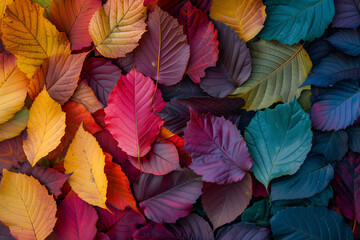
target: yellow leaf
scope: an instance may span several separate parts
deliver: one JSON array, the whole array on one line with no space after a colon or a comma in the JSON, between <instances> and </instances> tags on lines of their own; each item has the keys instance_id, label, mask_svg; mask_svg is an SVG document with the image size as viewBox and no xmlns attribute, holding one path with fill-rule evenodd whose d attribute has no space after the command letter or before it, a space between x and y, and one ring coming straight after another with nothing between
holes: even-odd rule
<instances>
[{"instance_id":1,"label":"yellow leaf","mask_svg":"<svg viewBox=\"0 0 360 240\"><path fill-rule=\"evenodd\" d=\"M17 58L17 67L26 74L28 78L32 77L36 70L47 58L56 54L70 54L70 45L65 33L59 33L54 25L50 23L50 21L44 17L44 9L39 5L28 0L15 0L12 4L7 7L2 23L2 31L3 35L1 37L7 50L14 54Z\"/></svg>"},{"instance_id":2,"label":"yellow leaf","mask_svg":"<svg viewBox=\"0 0 360 240\"><path fill-rule=\"evenodd\" d=\"M81 124L71 144L70 145L64 160L64 167L67 174L73 173L72 174L68 181L74 192L76 192L81 199L92 205L107 209L105 204L106 200L107 188L108 181L104 172L105 162L105 155L93 135L85 131L82 124Z\"/></svg>"},{"instance_id":3,"label":"yellow leaf","mask_svg":"<svg viewBox=\"0 0 360 240\"><path fill-rule=\"evenodd\" d=\"M2 53L0 53L0 124L4 123L11 119L24 105L24 101L26 97L29 81L25 75L17 68L16 63L16 58L11 54L5 51Z\"/></svg>"},{"instance_id":4,"label":"yellow leaf","mask_svg":"<svg viewBox=\"0 0 360 240\"><path fill-rule=\"evenodd\" d=\"M0 19L4 16L6 7L14 1L12 0L0 0Z\"/></svg>"},{"instance_id":5,"label":"yellow leaf","mask_svg":"<svg viewBox=\"0 0 360 240\"><path fill-rule=\"evenodd\" d=\"M35 239L39 240L44 239L52 232L56 222L56 203L52 196L48 194L47 189L37 180L31 176L27 176L23 174L10 172L4 169L3 175L0 186L0 221L9 227L12 235L18 239Z\"/></svg>"},{"instance_id":6,"label":"yellow leaf","mask_svg":"<svg viewBox=\"0 0 360 240\"><path fill-rule=\"evenodd\" d=\"M240 38L246 42L250 40L258 34L263 27L264 22L266 17L265 8L263 4L262 0L213 0L211 5L210 12L210 17L231 26L233 30L237 32Z\"/></svg>"},{"instance_id":7,"label":"yellow leaf","mask_svg":"<svg viewBox=\"0 0 360 240\"><path fill-rule=\"evenodd\" d=\"M17 136L26 128L29 115L29 110L25 107L23 107L23 109L17 113L16 113L14 117L7 122L3 124L0 125L0 141L3 141Z\"/></svg>"},{"instance_id":8,"label":"yellow leaf","mask_svg":"<svg viewBox=\"0 0 360 240\"><path fill-rule=\"evenodd\" d=\"M71 101L81 104L91 113L93 113L100 109L104 108L103 104L100 102L91 88L85 81L81 81L79 85L75 91L74 95L70 98L70 102Z\"/></svg>"},{"instance_id":9,"label":"yellow leaf","mask_svg":"<svg viewBox=\"0 0 360 240\"><path fill-rule=\"evenodd\" d=\"M125 57L126 53L130 52L138 46L138 42L145 30L146 25L145 21L146 17L146 9L143 4L143 0L108 0L106 4L98 9L96 13L92 17L89 27L89 32L96 48L100 53L102 55L110 58Z\"/></svg>"},{"instance_id":10,"label":"yellow leaf","mask_svg":"<svg viewBox=\"0 0 360 240\"><path fill-rule=\"evenodd\" d=\"M44 88L36 98L31 107L29 113L29 118L27 126L27 132L28 136L23 143L23 148L28 160L31 164L33 166L43 157L47 155L50 151L54 150L60 143L62 138L65 133L65 114L62 110L60 105L51 98L45 88Z\"/></svg>"}]
</instances>

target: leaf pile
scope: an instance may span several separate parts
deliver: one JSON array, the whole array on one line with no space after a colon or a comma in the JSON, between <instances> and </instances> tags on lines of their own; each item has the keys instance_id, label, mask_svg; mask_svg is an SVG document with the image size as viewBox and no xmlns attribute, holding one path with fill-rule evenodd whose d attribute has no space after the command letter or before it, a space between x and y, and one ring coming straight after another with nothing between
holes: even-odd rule
<instances>
[{"instance_id":1,"label":"leaf pile","mask_svg":"<svg viewBox=\"0 0 360 240\"><path fill-rule=\"evenodd\" d=\"M110 0L0 0L0 239L219 239L314 239L339 240L360 239L360 0L354 0Z\"/></svg>"}]
</instances>

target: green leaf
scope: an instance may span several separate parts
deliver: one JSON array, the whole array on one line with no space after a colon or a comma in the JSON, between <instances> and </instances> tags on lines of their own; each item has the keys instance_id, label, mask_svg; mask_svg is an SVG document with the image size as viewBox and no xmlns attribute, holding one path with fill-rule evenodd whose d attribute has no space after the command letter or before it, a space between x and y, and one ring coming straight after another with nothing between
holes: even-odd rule
<instances>
[{"instance_id":1,"label":"green leaf","mask_svg":"<svg viewBox=\"0 0 360 240\"><path fill-rule=\"evenodd\" d=\"M300 40L311 41L321 36L330 23L331 23L335 13L335 9L333 0L269 0L265 2L267 16L264 27L260 33L261 37L268 40L277 40L284 44L288 44L291 45L300 42Z\"/></svg>"},{"instance_id":2,"label":"green leaf","mask_svg":"<svg viewBox=\"0 0 360 240\"><path fill-rule=\"evenodd\" d=\"M45 9L45 17L48 18L49 18L50 14L50 8L52 4L52 0L33 0L31 1L39 4L39 5Z\"/></svg>"},{"instance_id":3,"label":"green leaf","mask_svg":"<svg viewBox=\"0 0 360 240\"><path fill-rule=\"evenodd\" d=\"M299 94L298 89L301 84L305 81L312 68L312 64L308 54L301 44L296 44L291 46L281 44L275 41L268 41L261 39L258 41L249 43L249 47L252 60L252 71L249 79L234 91L231 95L237 97L243 98L246 102L244 108L248 110L256 110L268 107L275 103L280 101L285 102L291 101L295 96Z\"/></svg>"},{"instance_id":4,"label":"green leaf","mask_svg":"<svg viewBox=\"0 0 360 240\"><path fill-rule=\"evenodd\" d=\"M268 198L266 198L256 202L250 207L245 210L241 216L241 221L249 222L250 223L254 223L262 227L270 227L271 210L271 206Z\"/></svg>"},{"instance_id":5,"label":"green leaf","mask_svg":"<svg viewBox=\"0 0 360 240\"><path fill-rule=\"evenodd\" d=\"M285 175L291 175L295 173L304 161L311 148L312 133L311 130L311 122L308 114L306 114L298 103L295 98L292 102L278 105L273 109L267 109L264 111L258 111L245 130L245 139L251 156L253 160L252 170L256 178L267 188L272 179Z\"/></svg>"}]
</instances>

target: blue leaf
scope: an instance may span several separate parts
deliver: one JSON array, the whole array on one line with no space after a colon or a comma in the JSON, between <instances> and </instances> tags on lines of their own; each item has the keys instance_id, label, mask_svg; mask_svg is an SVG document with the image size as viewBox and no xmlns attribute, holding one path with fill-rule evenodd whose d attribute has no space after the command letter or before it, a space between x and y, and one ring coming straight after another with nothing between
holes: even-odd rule
<instances>
[{"instance_id":1,"label":"blue leaf","mask_svg":"<svg viewBox=\"0 0 360 240\"><path fill-rule=\"evenodd\" d=\"M345 29L344 30L340 30L340 31L335 33L326 39L327 40L337 49L349 55L354 56L359 56L360 54L360 31L356 29Z\"/></svg>"},{"instance_id":2,"label":"blue leaf","mask_svg":"<svg viewBox=\"0 0 360 240\"><path fill-rule=\"evenodd\" d=\"M291 102L277 105L275 109L266 109L263 111L258 111L251 121L249 125L245 130L245 138L250 154L253 159L253 165L252 170L256 178L267 188L271 180L280 176L293 174L298 170L305 159L311 147L312 134L311 129L311 123L308 114L306 114L295 99Z\"/></svg>"},{"instance_id":3,"label":"blue leaf","mask_svg":"<svg viewBox=\"0 0 360 240\"><path fill-rule=\"evenodd\" d=\"M320 37L331 22L335 13L335 9L333 0L300 0L269 0L265 2L267 16L264 27L260 33L261 37L268 40L277 40L284 44L288 44L291 45L300 42L300 40L311 41L318 37Z\"/></svg>"},{"instance_id":4,"label":"blue leaf","mask_svg":"<svg viewBox=\"0 0 360 240\"><path fill-rule=\"evenodd\" d=\"M332 24L333 27L346 28L355 28L359 26L360 24L360 0L334 0L335 8L335 15Z\"/></svg>"},{"instance_id":5,"label":"blue leaf","mask_svg":"<svg viewBox=\"0 0 360 240\"><path fill-rule=\"evenodd\" d=\"M287 176L280 178L274 180L271 185L271 193L270 197L271 201L282 200L289 200L305 198L311 197L325 189L334 175L334 171L332 166L324 161L322 155L310 154L300 168L295 174L291 176Z\"/></svg>"},{"instance_id":6,"label":"blue leaf","mask_svg":"<svg viewBox=\"0 0 360 240\"><path fill-rule=\"evenodd\" d=\"M254 224L253 224L242 222L228 226L224 227L219 230L216 235L216 240L232 240L236 239L247 240L266 240L270 239L270 234L268 229L259 227Z\"/></svg>"},{"instance_id":7,"label":"blue leaf","mask_svg":"<svg viewBox=\"0 0 360 240\"><path fill-rule=\"evenodd\" d=\"M352 57L338 52L336 53L332 53L328 56L324 58L319 64L314 67L308 77L305 81L302 86L311 84L312 85L320 87L327 87L341 80L348 79L356 79L360 78L360 57Z\"/></svg>"},{"instance_id":8,"label":"blue leaf","mask_svg":"<svg viewBox=\"0 0 360 240\"><path fill-rule=\"evenodd\" d=\"M338 213L322 207L295 207L293 208L287 208L278 212L271 220L271 227L273 234L275 240L306 239L333 240L349 240L353 239L353 235L350 226L347 225L343 218Z\"/></svg>"},{"instance_id":9,"label":"blue leaf","mask_svg":"<svg viewBox=\"0 0 360 240\"><path fill-rule=\"evenodd\" d=\"M330 163L330 162L339 161L343 158L348 150L348 136L346 132L342 130L338 130L340 131L323 132L316 135L314 139L313 144L312 153L316 153L321 154L324 156L326 161Z\"/></svg>"},{"instance_id":10,"label":"blue leaf","mask_svg":"<svg viewBox=\"0 0 360 240\"><path fill-rule=\"evenodd\" d=\"M355 152L360 153L360 127L350 127L345 130L347 131L349 138L349 146L351 150L351 151Z\"/></svg>"},{"instance_id":11,"label":"blue leaf","mask_svg":"<svg viewBox=\"0 0 360 240\"><path fill-rule=\"evenodd\" d=\"M330 43L325 40L321 39L318 39L314 41L310 43L309 43L304 46L306 50L309 55L312 62L314 66L318 65L323 58L327 56L332 52L334 48L333 47Z\"/></svg>"},{"instance_id":12,"label":"blue leaf","mask_svg":"<svg viewBox=\"0 0 360 240\"><path fill-rule=\"evenodd\" d=\"M313 127L319 130L326 131L344 129L348 126L352 124L360 115L360 91L359 82L356 80L349 80L345 81L342 81L336 84L332 87L324 90L320 95L313 105L309 112Z\"/></svg>"}]
</instances>

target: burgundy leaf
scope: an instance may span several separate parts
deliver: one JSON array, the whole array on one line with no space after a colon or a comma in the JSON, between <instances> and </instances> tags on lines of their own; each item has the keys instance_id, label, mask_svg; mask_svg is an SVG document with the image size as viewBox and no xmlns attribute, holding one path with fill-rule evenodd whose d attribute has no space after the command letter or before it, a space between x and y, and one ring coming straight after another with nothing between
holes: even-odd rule
<instances>
[{"instance_id":1,"label":"burgundy leaf","mask_svg":"<svg viewBox=\"0 0 360 240\"><path fill-rule=\"evenodd\" d=\"M157 6L156 5L154 12L149 14L148 25L148 31L144 34L139 43L139 47L135 51L134 59L136 64L137 69L145 75L150 77L155 80L158 80L160 84L168 85L172 85L181 81L187 66L190 54L190 48L187 42L186 36L183 34L183 30L176 19L172 17Z\"/></svg>"},{"instance_id":2,"label":"burgundy leaf","mask_svg":"<svg viewBox=\"0 0 360 240\"><path fill-rule=\"evenodd\" d=\"M150 221L148 224L141 228L137 230L136 230L132 236L134 240L165 240L163 239L170 240L180 240L180 239L163 225L155 222Z\"/></svg>"},{"instance_id":3,"label":"burgundy leaf","mask_svg":"<svg viewBox=\"0 0 360 240\"><path fill-rule=\"evenodd\" d=\"M103 151L108 153L113 156L114 159L116 163L122 164L126 161L127 157L128 157L126 153L121 150L118 146L118 144L114 138L113 138L109 132L105 131L101 131L99 132L94 134L94 136L99 144Z\"/></svg>"},{"instance_id":4,"label":"burgundy leaf","mask_svg":"<svg viewBox=\"0 0 360 240\"><path fill-rule=\"evenodd\" d=\"M252 182L251 177L249 172L241 181L233 183L223 185L219 185L212 183L205 183L203 191L204 193L201 198L204 210L211 221L215 229L221 226L226 223L233 221L237 217L245 210L249 203L252 196Z\"/></svg>"},{"instance_id":5,"label":"burgundy leaf","mask_svg":"<svg viewBox=\"0 0 360 240\"><path fill-rule=\"evenodd\" d=\"M164 10L168 12L173 16L177 16L181 7L189 0L145 0L144 3L148 8L150 12L154 10L156 4ZM190 0L192 4L196 6L200 9L207 13L209 13L211 4L211 0Z\"/></svg>"},{"instance_id":6,"label":"burgundy leaf","mask_svg":"<svg viewBox=\"0 0 360 240\"><path fill-rule=\"evenodd\" d=\"M109 239L108 235L105 234L100 232L97 232L95 239L96 240L110 240L110 237Z\"/></svg>"},{"instance_id":7,"label":"burgundy leaf","mask_svg":"<svg viewBox=\"0 0 360 240\"><path fill-rule=\"evenodd\" d=\"M126 57L118 58L112 62L114 63L114 64L120 68L124 75L130 72L131 70L134 66L134 53L132 52L127 54L126 53Z\"/></svg>"},{"instance_id":8,"label":"burgundy leaf","mask_svg":"<svg viewBox=\"0 0 360 240\"><path fill-rule=\"evenodd\" d=\"M4 168L10 171L10 170L14 168L18 168L22 167L18 164L20 163L27 162L27 159L22 147L22 138L20 136L0 142L0 172L1 176Z\"/></svg>"},{"instance_id":9,"label":"burgundy leaf","mask_svg":"<svg viewBox=\"0 0 360 240\"><path fill-rule=\"evenodd\" d=\"M241 135L239 130L229 121L222 117L216 117L210 114L199 114L192 110L191 111L191 119L188 123L184 135L185 143L184 150L188 152L192 158L192 163L189 167L196 173L202 176L203 181L211 182L221 184L226 184L240 181L250 169L252 165L252 161L244 139Z\"/></svg>"},{"instance_id":10,"label":"burgundy leaf","mask_svg":"<svg viewBox=\"0 0 360 240\"><path fill-rule=\"evenodd\" d=\"M193 205L201 194L202 182L199 176L188 170L184 170L174 171L166 175L161 176L157 176L145 173L141 175L139 181L133 185L136 198L138 200L140 208L144 211L145 216L149 219L155 222L162 223L166 222L173 223L178 219L186 216L191 212Z\"/></svg>"},{"instance_id":11,"label":"burgundy leaf","mask_svg":"<svg viewBox=\"0 0 360 240\"><path fill-rule=\"evenodd\" d=\"M94 239L96 232L96 224L98 217L95 210L92 206L85 202L76 195L72 190L67 196L61 203L58 209L58 214L57 212L58 219L56 224L54 230L59 240L63 239L65 240L70 239L74 240L79 239Z\"/></svg>"},{"instance_id":12,"label":"burgundy leaf","mask_svg":"<svg viewBox=\"0 0 360 240\"><path fill-rule=\"evenodd\" d=\"M266 198L268 195L266 189L263 184L256 179L253 173L251 173L252 183L252 192L254 197L262 197Z\"/></svg>"},{"instance_id":13,"label":"burgundy leaf","mask_svg":"<svg viewBox=\"0 0 360 240\"><path fill-rule=\"evenodd\" d=\"M219 43L217 40L217 32L213 24L208 18L207 14L193 6L189 0L180 10L179 20L180 24L184 25L184 31L187 35L190 47L190 57L188 66L186 71L189 77L196 83L200 83L200 78L205 77L205 69L209 67L215 67L218 59L219 50L218 49Z\"/></svg>"}]
</instances>

